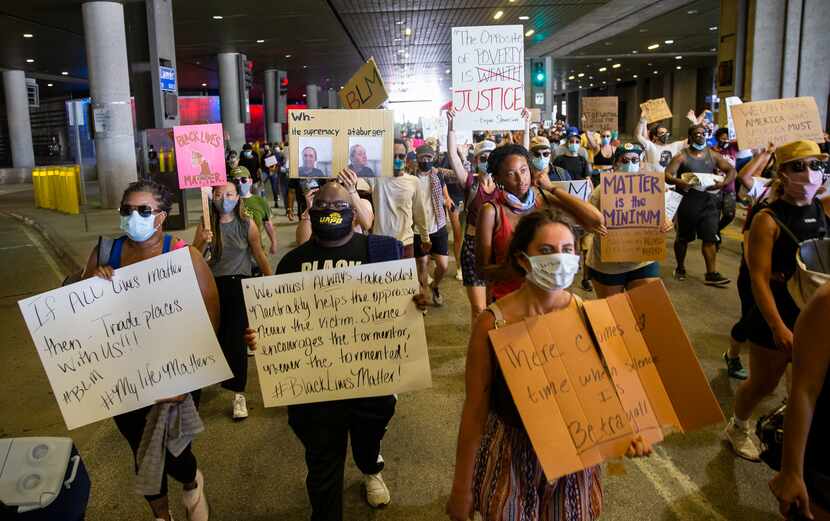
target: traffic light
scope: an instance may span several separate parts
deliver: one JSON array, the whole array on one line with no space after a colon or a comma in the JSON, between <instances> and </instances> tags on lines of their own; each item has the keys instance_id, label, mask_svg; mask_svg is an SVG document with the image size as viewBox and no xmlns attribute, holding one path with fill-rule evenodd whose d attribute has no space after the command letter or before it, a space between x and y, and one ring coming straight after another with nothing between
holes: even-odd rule
<instances>
[{"instance_id":1,"label":"traffic light","mask_svg":"<svg viewBox=\"0 0 830 521\"><path fill-rule=\"evenodd\" d=\"M545 84L546 77L544 69L544 62L536 62L533 66L532 79L534 86L543 87Z\"/></svg>"},{"instance_id":2,"label":"traffic light","mask_svg":"<svg viewBox=\"0 0 830 521\"><path fill-rule=\"evenodd\" d=\"M253 83L253 72L254 62L245 60L244 72L245 90L249 91L252 87Z\"/></svg>"},{"instance_id":3,"label":"traffic light","mask_svg":"<svg viewBox=\"0 0 830 521\"><path fill-rule=\"evenodd\" d=\"M279 95L287 95L288 93L288 78L283 74L282 76L281 74L279 89Z\"/></svg>"}]
</instances>

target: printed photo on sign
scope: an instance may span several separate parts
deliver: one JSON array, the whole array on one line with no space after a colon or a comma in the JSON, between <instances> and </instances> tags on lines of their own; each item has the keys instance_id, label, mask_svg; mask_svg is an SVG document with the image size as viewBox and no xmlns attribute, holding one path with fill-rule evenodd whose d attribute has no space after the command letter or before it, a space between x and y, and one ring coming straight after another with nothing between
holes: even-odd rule
<instances>
[{"instance_id":1,"label":"printed photo on sign","mask_svg":"<svg viewBox=\"0 0 830 521\"><path fill-rule=\"evenodd\" d=\"M454 124L457 130L519 130L524 128L524 121L521 116L525 97L524 74L524 35L522 25L452 27L452 50L453 106L457 113Z\"/></svg>"},{"instance_id":2,"label":"printed photo on sign","mask_svg":"<svg viewBox=\"0 0 830 521\"><path fill-rule=\"evenodd\" d=\"M299 177L319 178L330 177L333 153L333 142L331 138L299 138L300 158Z\"/></svg>"},{"instance_id":3,"label":"printed photo on sign","mask_svg":"<svg viewBox=\"0 0 830 521\"><path fill-rule=\"evenodd\" d=\"M357 173L359 177L374 177L378 176L380 172L383 153L383 138L377 137L351 137L349 140L349 163L348 168Z\"/></svg>"},{"instance_id":4,"label":"printed photo on sign","mask_svg":"<svg viewBox=\"0 0 830 521\"><path fill-rule=\"evenodd\" d=\"M94 277L19 301L19 306L68 429L72 429L147 406L158 400L172 397L223 381L232 376L211 324L196 277L189 249L184 248L116 270L111 280Z\"/></svg>"}]
</instances>

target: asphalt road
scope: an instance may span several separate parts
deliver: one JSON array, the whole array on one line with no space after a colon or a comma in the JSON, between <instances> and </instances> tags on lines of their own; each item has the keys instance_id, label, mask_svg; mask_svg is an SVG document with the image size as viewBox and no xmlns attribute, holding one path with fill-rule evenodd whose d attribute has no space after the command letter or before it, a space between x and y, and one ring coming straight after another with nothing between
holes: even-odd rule
<instances>
[{"instance_id":1,"label":"asphalt road","mask_svg":"<svg viewBox=\"0 0 830 521\"><path fill-rule=\"evenodd\" d=\"M19 299L56 287L64 276L34 231L9 218L0 216L0 325L5 340L0 351L0 437L45 435L73 437L90 471L93 487L87 520L152 520L144 501L132 493L132 460L130 450L110 420L67 432L16 303ZM468 329L468 305L459 282L448 278L443 284L446 304L426 315L426 330L431 359L433 388L402 395L382 448L387 467L383 474L392 494L392 504L381 510L371 510L362 499L359 473L349 458L347 463L345 495L345 520L444 520L443 510L451 484L456 436L463 397L463 371ZM613 463L604 470L604 521L778 520L776 505L766 485L773 472L763 465L736 459L721 440L721 425L698 432L670 435L649 459ZM255 368L250 364L248 400L251 418L235 424L230 417L231 395L215 386L204 391L200 411L208 429L196 440L194 451L206 476L206 487L215 520L307 520L309 512L304 484L305 470L301 446L288 427L284 409L263 409ZM727 417L731 412L736 382L727 377L721 355L728 344L728 332L740 309L734 284L724 289L703 286L702 259L695 245L689 251L688 279L681 283L669 278L675 263L670 259L663 265L664 280L711 385ZM720 272L736 276L738 257L737 230L730 229L720 256ZM179 486L170 485L175 518L185 519L179 500ZM281 244L288 245L294 229L286 225L278 227ZM758 409L764 412L778 403L783 396L781 390Z\"/></svg>"}]
</instances>

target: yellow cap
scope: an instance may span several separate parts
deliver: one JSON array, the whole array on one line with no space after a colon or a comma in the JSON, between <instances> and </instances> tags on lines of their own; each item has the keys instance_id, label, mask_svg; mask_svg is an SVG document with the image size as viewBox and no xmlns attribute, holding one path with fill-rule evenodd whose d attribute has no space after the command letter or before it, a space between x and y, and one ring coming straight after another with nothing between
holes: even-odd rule
<instances>
[{"instance_id":1,"label":"yellow cap","mask_svg":"<svg viewBox=\"0 0 830 521\"><path fill-rule=\"evenodd\" d=\"M810 157L816 157L823 161L827 161L829 156L821 152L820 148L816 142L805 140L799 140L776 147L775 152L775 161L776 167L789 162Z\"/></svg>"}]
</instances>

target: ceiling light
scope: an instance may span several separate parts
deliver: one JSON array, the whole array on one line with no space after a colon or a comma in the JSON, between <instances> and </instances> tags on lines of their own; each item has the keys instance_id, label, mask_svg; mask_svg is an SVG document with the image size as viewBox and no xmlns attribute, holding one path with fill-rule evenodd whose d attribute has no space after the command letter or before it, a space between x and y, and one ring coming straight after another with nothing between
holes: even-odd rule
<instances>
[{"instance_id":1,"label":"ceiling light","mask_svg":"<svg viewBox=\"0 0 830 521\"><path fill-rule=\"evenodd\" d=\"M302 69L303 68L304 69L308 69L308 66L307 65L303 65Z\"/></svg>"},{"instance_id":2,"label":"ceiling light","mask_svg":"<svg viewBox=\"0 0 830 521\"><path fill-rule=\"evenodd\" d=\"M203 87L207 87L207 83L202 83L201 86Z\"/></svg>"},{"instance_id":3,"label":"ceiling light","mask_svg":"<svg viewBox=\"0 0 830 521\"><path fill-rule=\"evenodd\" d=\"M655 44L650 45L648 46L648 50L652 50L656 49L660 47L660 45L655 43Z\"/></svg>"},{"instance_id":4,"label":"ceiling light","mask_svg":"<svg viewBox=\"0 0 830 521\"><path fill-rule=\"evenodd\" d=\"M611 58L606 58L606 61L609 62L613 61L613 59Z\"/></svg>"},{"instance_id":5,"label":"ceiling light","mask_svg":"<svg viewBox=\"0 0 830 521\"><path fill-rule=\"evenodd\" d=\"M54 85L53 83L49 83L48 82L47 87L53 87Z\"/></svg>"},{"instance_id":6,"label":"ceiling light","mask_svg":"<svg viewBox=\"0 0 830 521\"><path fill-rule=\"evenodd\" d=\"M646 28L643 28L639 29L640 34L641 33L644 33L648 31L648 29Z\"/></svg>"},{"instance_id":7,"label":"ceiling light","mask_svg":"<svg viewBox=\"0 0 830 521\"><path fill-rule=\"evenodd\" d=\"M519 16L518 19L524 21L529 20L529 16Z\"/></svg>"},{"instance_id":8,"label":"ceiling light","mask_svg":"<svg viewBox=\"0 0 830 521\"><path fill-rule=\"evenodd\" d=\"M213 15L212 18L214 20L222 20L223 18L223 16L219 15Z\"/></svg>"},{"instance_id":9,"label":"ceiling light","mask_svg":"<svg viewBox=\"0 0 830 521\"><path fill-rule=\"evenodd\" d=\"M674 57L676 58L674 59L679 60L683 58L681 57L683 56L679 55Z\"/></svg>"},{"instance_id":10,"label":"ceiling light","mask_svg":"<svg viewBox=\"0 0 830 521\"><path fill-rule=\"evenodd\" d=\"M530 37L531 36L535 33L535 30L533 29L529 29L525 34L526 37Z\"/></svg>"},{"instance_id":11,"label":"ceiling light","mask_svg":"<svg viewBox=\"0 0 830 521\"><path fill-rule=\"evenodd\" d=\"M396 21L396 25L403 25L404 23L404 21L400 20L398 21Z\"/></svg>"},{"instance_id":12,"label":"ceiling light","mask_svg":"<svg viewBox=\"0 0 830 521\"><path fill-rule=\"evenodd\" d=\"M677 71L678 70L682 69L682 66L678 66L680 65L676 66Z\"/></svg>"},{"instance_id":13,"label":"ceiling light","mask_svg":"<svg viewBox=\"0 0 830 521\"><path fill-rule=\"evenodd\" d=\"M293 56L290 54L286 54L285 57L287 59L289 59Z\"/></svg>"},{"instance_id":14,"label":"ceiling light","mask_svg":"<svg viewBox=\"0 0 830 521\"><path fill-rule=\"evenodd\" d=\"M265 40L263 39L259 39L255 41L257 42L256 43L260 44L265 42Z\"/></svg>"},{"instance_id":15,"label":"ceiling light","mask_svg":"<svg viewBox=\"0 0 830 521\"><path fill-rule=\"evenodd\" d=\"M651 66L652 66L652 63L650 62L646 65Z\"/></svg>"},{"instance_id":16,"label":"ceiling light","mask_svg":"<svg viewBox=\"0 0 830 521\"><path fill-rule=\"evenodd\" d=\"M655 70L654 69L653 74L658 74L658 72L659 71Z\"/></svg>"},{"instance_id":17,"label":"ceiling light","mask_svg":"<svg viewBox=\"0 0 830 521\"><path fill-rule=\"evenodd\" d=\"M603 72L607 71L607 67L602 67L598 69L599 72Z\"/></svg>"},{"instance_id":18,"label":"ceiling light","mask_svg":"<svg viewBox=\"0 0 830 521\"><path fill-rule=\"evenodd\" d=\"M620 68L621 66L620 62L612 65L612 68Z\"/></svg>"},{"instance_id":19,"label":"ceiling light","mask_svg":"<svg viewBox=\"0 0 830 521\"><path fill-rule=\"evenodd\" d=\"M494 15L493 18L494 20L498 20L502 17L504 13L502 10L498 10Z\"/></svg>"},{"instance_id":20,"label":"ceiling light","mask_svg":"<svg viewBox=\"0 0 830 521\"><path fill-rule=\"evenodd\" d=\"M608 83L605 81L603 81L602 84L605 85Z\"/></svg>"},{"instance_id":21,"label":"ceiling light","mask_svg":"<svg viewBox=\"0 0 830 521\"><path fill-rule=\"evenodd\" d=\"M446 74L450 74L451 73L451 69L446 69L445 72Z\"/></svg>"},{"instance_id":22,"label":"ceiling light","mask_svg":"<svg viewBox=\"0 0 830 521\"><path fill-rule=\"evenodd\" d=\"M622 81L622 79L620 78L616 78L617 83L618 82Z\"/></svg>"},{"instance_id":23,"label":"ceiling light","mask_svg":"<svg viewBox=\"0 0 830 521\"><path fill-rule=\"evenodd\" d=\"M579 73L577 76L580 78L584 77L586 75L583 73Z\"/></svg>"},{"instance_id":24,"label":"ceiling light","mask_svg":"<svg viewBox=\"0 0 830 521\"><path fill-rule=\"evenodd\" d=\"M403 41L401 40L403 39L398 37L393 39L393 42L398 42Z\"/></svg>"},{"instance_id":25,"label":"ceiling light","mask_svg":"<svg viewBox=\"0 0 830 521\"><path fill-rule=\"evenodd\" d=\"M33 38L33 34L29 33L24 33L22 36L25 38Z\"/></svg>"},{"instance_id":26,"label":"ceiling light","mask_svg":"<svg viewBox=\"0 0 830 521\"><path fill-rule=\"evenodd\" d=\"M34 63L35 60L31 58L27 59L26 58L26 63Z\"/></svg>"},{"instance_id":27,"label":"ceiling light","mask_svg":"<svg viewBox=\"0 0 830 521\"><path fill-rule=\"evenodd\" d=\"M710 52L717 52L717 49L715 48L710 48Z\"/></svg>"},{"instance_id":28,"label":"ceiling light","mask_svg":"<svg viewBox=\"0 0 830 521\"><path fill-rule=\"evenodd\" d=\"M611 46L612 44L612 42L611 41L608 41L604 42L604 45L607 46Z\"/></svg>"},{"instance_id":29,"label":"ceiling light","mask_svg":"<svg viewBox=\"0 0 830 521\"><path fill-rule=\"evenodd\" d=\"M692 15L697 14L699 10L691 9L687 11L687 14Z\"/></svg>"},{"instance_id":30,"label":"ceiling light","mask_svg":"<svg viewBox=\"0 0 830 521\"><path fill-rule=\"evenodd\" d=\"M714 31L718 30L718 26L710 26L709 29L710 31Z\"/></svg>"},{"instance_id":31,"label":"ceiling light","mask_svg":"<svg viewBox=\"0 0 830 521\"><path fill-rule=\"evenodd\" d=\"M62 70L61 75L66 76L70 75L68 71L63 71Z\"/></svg>"},{"instance_id":32,"label":"ceiling light","mask_svg":"<svg viewBox=\"0 0 830 521\"><path fill-rule=\"evenodd\" d=\"M567 78L570 80L574 80L575 78L575 76L573 75L571 75Z\"/></svg>"},{"instance_id":33,"label":"ceiling light","mask_svg":"<svg viewBox=\"0 0 830 521\"><path fill-rule=\"evenodd\" d=\"M406 27L404 31L405 36L411 36L412 32L412 30L410 27Z\"/></svg>"},{"instance_id":34,"label":"ceiling light","mask_svg":"<svg viewBox=\"0 0 830 521\"><path fill-rule=\"evenodd\" d=\"M636 75L635 73L633 76L634 79L637 79L638 77L637 73Z\"/></svg>"},{"instance_id":35,"label":"ceiling light","mask_svg":"<svg viewBox=\"0 0 830 521\"><path fill-rule=\"evenodd\" d=\"M405 51L404 49L400 49L397 51L399 54L403 54Z\"/></svg>"},{"instance_id":36,"label":"ceiling light","mask_svg":"<svg viewBox=\"0 0 830 521\"><path fill-rule=\"evenodd\" d=\"M668 39L670 40L665 40L664 43L668 45L674 43L674 40Z\"/></svg>"},{"instance_id":37,"label":"ceiling light","mask_svg":"<svg viewBox=\"0 0 830 521\"><path fill-rule=\"evenodd\" d=\"M588 86L592 87L595 85L592 83Z\"/></svg>"}]
</instances>

